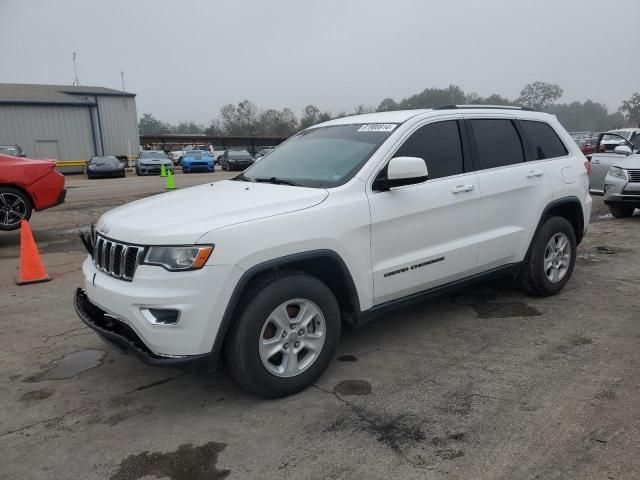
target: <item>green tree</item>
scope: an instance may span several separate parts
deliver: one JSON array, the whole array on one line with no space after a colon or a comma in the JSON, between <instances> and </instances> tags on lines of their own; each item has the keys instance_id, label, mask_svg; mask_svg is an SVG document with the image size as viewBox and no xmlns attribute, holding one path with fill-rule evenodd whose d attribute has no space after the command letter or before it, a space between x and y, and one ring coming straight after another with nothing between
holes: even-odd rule
<instances>
[{"instance_id":1,"label":"green tree","mask_svg":"<svg viewBox=\"0 0 640 480\"><path fill-rule=\"evenodd\" d=\"M174 133L179 134L203 134L205 129L204 126L198 124L192 121L185 122L181 122L173 129Z\"/></svg>"},{"instance_id":2,"label":"green tree","mask_svg":"<svg viewBox=\"0 0 640 480\"><path fill-rule=\"evenodd\" d=\"M150 113L144 113L142 117L139 121L138 127L140 135L155 135L168 133L173 129L170 125L161 121L157 119Z\"/></svg>"},{"instance_id":3,"label":"green tree","mask_svg":"<svg viewBox=\"0 0 640 480\"><path fill-rule=\"evenodd\" d=\"M622 105L619 110L623 113L628 121L640 127L640 93L634 93L629 99L622 102Z\"/></svg>"},{"instance_id":4,"label":"green tree","mask_svg":"<svg viewBox=\"0 0 640 480\"><path fill-rule=\"evenodd\" d=\"M220 121L221 120L215 119L210 122L209 126L205 129L204 133L209 136L222 136L224 135L224 131Z\"/></svg>"},{"instance_id":5,"label":"green tree","mask_svg":"<svg viewBox=\"0 0 640 480\"><path fill-rule=\"evenodd\" d=\"M300 122L300 130L305 129L315 124L319 123L319 117L321 113L320 109L315 105L309 104L303 109L303 113Z\"/></svg>"},{"instance_id":6,"label":"green tree","mask_svg":"<svg viewBox=\"0 0 640 480\"><path fill-rule=\"evenodd\" d=\"M437 106L453 104L464 104L466 101L466 97L462 89L456 85L451 85L445 89L433 88L427 88L420 93L404 99L398 103L398 108L403 109L432 108Z\"/></svg>"},{"instance_id":7,"label":"green tree","mask_svg":"<svg viewBox=\"0 0 640 480\"><path fill-rule=\"evenodd\" d=\"M520 93L520 97L516 100L517 104L539 111L543 110L546 107L557 100L562 96L563 92L562 88L558 85L540 81L536 81L525 86Z\"/></svg>"},{"instance_id":8,"label":"green tree","mask_svg":"<svg viewBox=\"0 0 640 480\"><path fill-rule=\"evenodd\" d=\"M388 98L383 99L378 106L376 110L376 111L381 112L397 110L398 108L398 104L393 99L388 97Z\"/></svg>"}]
</instances>

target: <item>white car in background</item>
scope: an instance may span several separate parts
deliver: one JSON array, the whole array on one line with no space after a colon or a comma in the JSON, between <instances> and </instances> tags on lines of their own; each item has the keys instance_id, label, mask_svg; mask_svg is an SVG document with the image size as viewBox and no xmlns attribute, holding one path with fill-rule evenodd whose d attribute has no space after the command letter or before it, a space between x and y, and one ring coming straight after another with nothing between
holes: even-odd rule
<instances>
[{"instance_id":1,"label":"white car in background","mask_svg":"<svg viewBox=\"0 0 640 480\"><path fill-rule=\"evenodd\" d=\"M632 137L635 137L640 134L640 128L624 128L620 129L612 130L602 133L609 134L614 134L602 139L600 143L600 149L595 151L597 152L595 153L612 152L617 146L625 144L624 140L630 141ZM617 135L623 138L619 139L612 135Z\"/></svg>"}]
</instances>

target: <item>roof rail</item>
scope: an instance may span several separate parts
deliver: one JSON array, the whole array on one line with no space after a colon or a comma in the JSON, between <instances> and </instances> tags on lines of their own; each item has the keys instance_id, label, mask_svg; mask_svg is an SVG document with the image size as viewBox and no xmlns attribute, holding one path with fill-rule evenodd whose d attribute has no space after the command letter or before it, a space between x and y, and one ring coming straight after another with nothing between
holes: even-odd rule
<instances>
[{"instance_id":1,"label":"roof rail","mask_svg":"<svg viewBox=\"0 0 640 480\"><path fill-rule=\"evenodd\" d=\"M515 106L507 105L483 105L479 104L469 105L460 105L450 104L448 105L444 105L433 107L432 110L439 110L462 109L503 109L512 110L535 111L528 107Z\"/></svg>"}]
</instances>

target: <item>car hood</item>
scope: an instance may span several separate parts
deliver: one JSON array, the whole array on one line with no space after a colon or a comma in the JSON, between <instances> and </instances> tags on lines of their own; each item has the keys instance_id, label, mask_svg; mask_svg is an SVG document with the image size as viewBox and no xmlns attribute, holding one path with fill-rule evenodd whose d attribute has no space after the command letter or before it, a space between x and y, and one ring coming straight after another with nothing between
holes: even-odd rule
<instances>
[{"instance_id":1,"label":"car hood","mask_svg":"<svg viewBox=\"0 0 640 480\"><path fill-rule=\"evenodd\" d=\"M309 208L323 202L328 196L328 190L279 185L226 180L165 193L129 203L105 213L96 224L96 230L113 239L135 244L148 245L164 245L193 244L207 232L237 224Z\"/></svg>"},{"instance_id":2,"label":"car hood","mask_svg":"<svg viewBox=\"0 0 640 480\"><path fill-rule=\"evenodd\" d=\"M627 156L622 159L617 161L614 165L621 168L630 169L640 169L640 154L633 154L628 156Z\"/></svg>"}]
</instances>

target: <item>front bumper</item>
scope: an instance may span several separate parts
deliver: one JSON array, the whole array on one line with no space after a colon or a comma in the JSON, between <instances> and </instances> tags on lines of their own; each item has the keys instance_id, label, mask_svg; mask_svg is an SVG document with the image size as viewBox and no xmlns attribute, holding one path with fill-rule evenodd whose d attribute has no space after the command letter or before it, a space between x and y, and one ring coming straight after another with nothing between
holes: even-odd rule
<instances>
[{"instance_id":1,"label":"front bumper","mask_svg":"<svg viewBox=\"0 0 640 480\"><path fill-rule=\"evenodd\" d=\"M143 175L156 174L161 174L161 167L158 163L158 165L138 165L138 172ZM173 164L169 165L165 165L165 171L171 171L172 175L174 173L174 169Z\"/></svg>"},{"instance_id":2,"label":"front bumper","mask_svg":"<svg viewBox=\"0 0 640 480\"><path fill-rule=\"evenodd\" d=\"M79 317L88 327L92 329L108 344L125 353L132 353L144 362L151 365L166 367L208 367L212 362L212 357L210 353L178 357L165 357L154 354L144 343L131 327L108 314L103 310L91 303L83 289L79 288L75 291L74 302L74 308Z\"/></svg>"},{"instance_id":3,"label":"front bumper","mask_svg":"<svg viewBox=\"0 0 640 480\"><path fill-rule=\"evenodd\" d=\"M114 319L128 326L137 336L148 351L157 358L197 356L210 353L216 339L233 287L241 276L242 270L230 265L206 266L199 270L180 272L169 272L158 266L142 265L138 266L131 282L115 278L96 268L90 256L83 263L84 290L88 301ZM162 325L151 322L146 312L154 308L179 310L179 318L176 324Z\"/></svg>"},{"instance_id":4,"label":"front bumper","mask_svg":"<svg viewBox=\"0 0 640 480\"><path fill-rule=\"evenodd\" d=\"M634 183L608 175L606 175L604 183L604 197L603 199L605 204L616 203L626 203L640 205L640 183Z\"/></svg>"}]
</instances>

